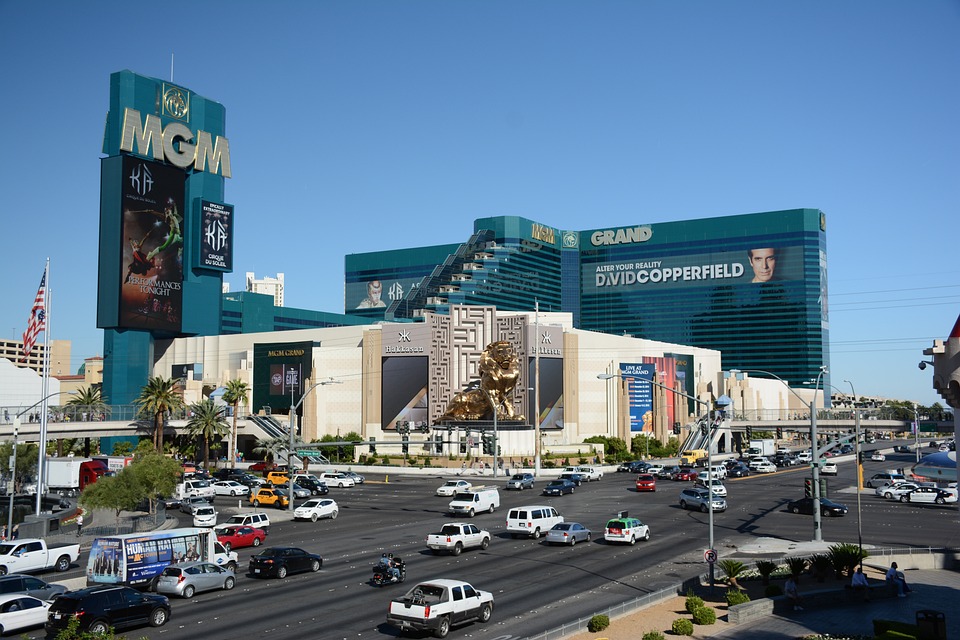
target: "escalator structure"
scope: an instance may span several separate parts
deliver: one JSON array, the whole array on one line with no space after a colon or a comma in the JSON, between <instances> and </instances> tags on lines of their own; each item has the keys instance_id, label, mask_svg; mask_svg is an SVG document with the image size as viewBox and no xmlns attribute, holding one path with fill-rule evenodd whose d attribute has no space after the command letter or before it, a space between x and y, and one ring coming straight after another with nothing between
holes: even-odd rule
<instances>
[{"instance_id":1,"label":"escalator structure","mask_svg":"<svg viewBox=\"0 0 960 640\"><path fill-rule=\"evenodd\" d=\"M459 245L457 251L451 254L415 287L411 288L403 297L393 301L385 313L385 319L392 320L399 318L411 318L422 317L428 311L436 311L448 305L447 294L459 290L459 283L473 279L474 274L482 270L482 266L475 262L478 254L482 254L493 243L494 233L489 230L482 230L473 234L467 242Z\"/></svg>"}]
</instances>

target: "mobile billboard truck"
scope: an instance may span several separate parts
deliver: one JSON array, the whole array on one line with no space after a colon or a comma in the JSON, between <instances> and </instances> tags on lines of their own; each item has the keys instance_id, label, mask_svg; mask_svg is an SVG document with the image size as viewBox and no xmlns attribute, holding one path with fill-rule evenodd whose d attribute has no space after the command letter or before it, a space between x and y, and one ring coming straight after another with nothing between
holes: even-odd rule
<instances>
[{"instance_id":1,"label":"mobile billboard truck","mask_svg":"<svg viewBox=\"0 0 960 640\"><path fill-rule=\"evenodd\" d=\"M233 552L228 553L217 540L214 532L207 528L180 528L152 532L128 534L96 538L91 546L86 573L87 585L104 584L121 584L134 587L152 588L163 570L172 563L196 560L209 561L219 566L236 568L237 554Z\"/></svg>"}]
</instances>

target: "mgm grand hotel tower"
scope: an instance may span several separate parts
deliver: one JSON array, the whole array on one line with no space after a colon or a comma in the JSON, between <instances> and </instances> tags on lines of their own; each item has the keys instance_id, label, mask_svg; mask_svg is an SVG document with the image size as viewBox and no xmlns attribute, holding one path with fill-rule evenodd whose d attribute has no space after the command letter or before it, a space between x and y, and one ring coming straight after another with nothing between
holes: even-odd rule
<instances>
[{"instance_id":1,"label":"mgm grand hotel tower","mask_svg":"<svg viewBox=\"0 0 960 640\"><path fill-rule=\"evenodd\" d=\"M817 209L797 209L683 221L578 231L557 229L525 218L505 216L476 219L472 235L462 243L347 255L345 259L345 313L376 321L416 320L430 313L446 314L453 305L491 305L502 311L570 312L575 328L722 351L723 368L768 371L797 387L816 377L828 362L829 331L827 301L826 216Z\"/></svg>"}]
</instances>

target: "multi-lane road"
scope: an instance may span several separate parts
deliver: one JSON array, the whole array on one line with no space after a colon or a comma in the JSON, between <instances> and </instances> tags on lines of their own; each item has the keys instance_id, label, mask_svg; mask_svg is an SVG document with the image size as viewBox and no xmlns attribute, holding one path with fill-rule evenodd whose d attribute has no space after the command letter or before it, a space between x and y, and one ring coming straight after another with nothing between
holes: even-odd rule
<instances>
[{"instance_id":1,"label":"multi-lane road","mask_svg":"<svg viewBox=\"0 0 960 640\"><path fill-rule=\"evenodd\" d=\"M635 493L632 474L608 473L602 481L583 485L569 496L546 498L538 495L543 479L533 491L501 491L502 506L496 513L479 515L472 522L494 534L488 550L470 550L459 556L432 556L425 547L425 537L451 518L444 513L448 499L432 495L444 478L395 477L370 476L367 484L348 489L330 489L340 506L339 519L314 522L277 521L272 527L267 544L300 546L324 557L322 572L294 575L284 580L259 580L240 575L234 591L205 593L188 600L174 600L172 620L160 629L144 628L124 632L129 637L159 639L202 638L351 639L398 637L397 630L384 624L389 599L400 595L417 580L438 577L460 578L495 594L495 610L492 622L453 629L452 636L505 640L523 638L614 604L659 589L706 570L701 557L708 543L707 514L679 509L677 496L685 483L660 481L657 493ZM729 510L714 516L715 545L722 556L734 553L737 545L759 536L813 540L813 518L786 512L785 504L802 495L806 467L727 481ZM960 546L957 508L891 503L866 492L861 496L863 544L885 546ZM555 505L568 521L579 521L596 532L593 542L569 548L548 547L541 541L511 538L503 531L508 508L525 504ZM839 477L829 479L830 497L851 507L849 516L823 519L823 540L856 542L858 533L854 463L841 462ZM623 509L651 526L652 540L627 547L603 544L601 534L605 522ZM386 551L407 561L407 584L377 588L369 585L372 565ZM865 477L888 468L908 465L910 454L866 464ZM239 550L242 569L254 550ZM46 574L45 579L56 580L65 574ZM42 629L28 635L42 638ZM218 505L225 514L235 510Z\"/></svg>"}]
</instances>

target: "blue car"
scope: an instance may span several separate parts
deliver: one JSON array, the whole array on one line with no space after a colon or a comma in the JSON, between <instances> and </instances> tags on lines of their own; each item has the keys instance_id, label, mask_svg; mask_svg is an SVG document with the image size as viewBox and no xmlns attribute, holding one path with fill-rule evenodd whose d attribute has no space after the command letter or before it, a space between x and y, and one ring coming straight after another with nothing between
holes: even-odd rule
<instances>
[{"instance_id":1,"label":"blue car","mask_svg":"<svg viewBox=\"0 0 960 640\"><path fill-rule=\"evenodd\" d=\"M551 481L547 486L545 486L542 492L543 495L555 495L572 494L577 486L569 480L561 479Z\"/></svg>"}]
</instances>

